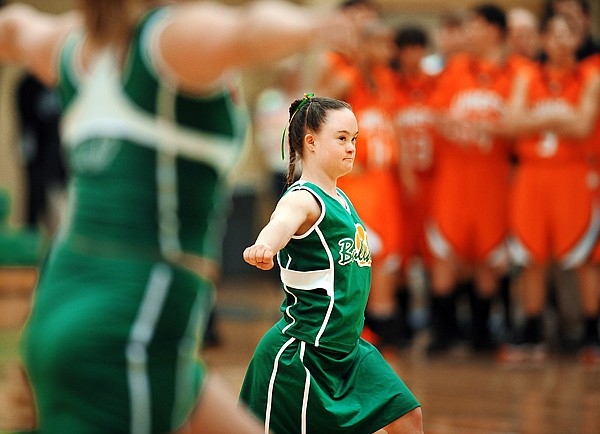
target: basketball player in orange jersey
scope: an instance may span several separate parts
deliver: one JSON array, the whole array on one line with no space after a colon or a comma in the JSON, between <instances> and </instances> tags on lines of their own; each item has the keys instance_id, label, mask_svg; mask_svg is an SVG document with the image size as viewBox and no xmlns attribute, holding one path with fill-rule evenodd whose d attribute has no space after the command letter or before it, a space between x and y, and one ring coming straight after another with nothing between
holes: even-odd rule
<instances>
[{"instance_id":1,"label":"basketball player in orange jersey","mask_svg":"<svg viewBox=\"0 0 600 434\"><path fill-rule=\"evenodd\" d=\"M595 127L588 141L587 159L590 167L590 175L591 179L600 179L600 112L596 117ZM585 345L585 341L581 353L581 360L585 363L592 363L596 364L600 359L600 353L594 345ZM590 65L600 71L600 53L587 56L582 62ZM594 264L600 264L600 236L594 247L591 260ZM600 204L600 185L595 190L595 201Z\"/></svg>"},{"instance_id":2,"label":"basketball player in orange jersey","mask_svg":"<svg viewBox=\"0 0 600 434\"><path fill-rule=\"evenodd\" d=\"M515 79L526 67L527 60L506 55L505 42L507 27L504 11L493 5L481 5L473 8L465 26L469 53L454 56L441 76L432 104L439 110L438 128L439 134L439 163L432 191L431 220L427 228L428 241L435 258L432 268L432 340L428 348L429 354L447 351L457 337L454 293L462 278L473 278L476 296L472 301L473 311L472 326L473 330L472 343L474 350L486 350L493 346L489 329L489 314L492 300L498 290L500 278L506 272L508 260L505 242L508 230L507 215L507 197L510 173L509 142L497 136L488 134L483 127L503 114Z\"/></svg>"},{"instance_id":3,"label":"basketball player in orange jersey","mask_svg":"<svg viewBox=\"0 0 600 434\"><path fill-rule=\"evenodd\" d=\"M589 176L591 180L600 180L600 108L599 106L594 128L588 140L586 140L587 150L587 161L590 168ZM580 357L581 361L585 363L597 364L600 360L600 352L597 346L586 344L586 338L584 338L581 346ZM595 54L591 54L581 60L582 64L600 71L600 53ZM600 236L599 236L594 247L591 257L591 262L597 265L600 264ZM600 183L594 190L594 198L596 203L600 204ZM582 51L578 49L578 55ZM590 323L587 327L593 327Z\"/></svg>"},{"instance_id":4,"label":"basketball player in orange jersey","mask_svg":"<svg viewBox=\"0 0 600 434\"><path fill-rule=\"evenodd\" d=\"M600 113L597 117L594 129L588 142L588 162L592 169L593 176L600 176ZM600 70L600 53L593 54L581 60L584 65L588 65L593 68ZM594 254L594 262L600 262L600 243ZM597 190L600 199L600 187Z\"/></svg>"},{"instance_id":5,"label":"basketball player in orange jersey","mask_svg":"<svg viewBox=\"0 0 600 434\"><path fill-rule=\"evenodd\" d=\"M348 195L367 227L373 260L373 281L366 312L366 327L376 335L372 342L381 346L398 344L398 321L396 309L395 289L400 263L401 235L401 206L397 142L392 118L393 92L393 75L389 67L393 45L391 30L379 20L374 20L363 34L362 45L352 58L336 53L330 53L323 69L320 82L317 86L319 94L346 101L351 104L360 128L360 136L357 142L357 153L353 171L340 180L339 185Z\"/></svg>"},{"instance_id":6,"label":"basketball player in orange jersey","mask_svg":"<svg viewBox=\"0 0 600 434\"><path fill-rule=\"evenodd\" d=\"M590 166L591 174L590 176L600 178L600 113L596 119L594 130L591 134L590 140L587 141L587 159ZM584 64L597 69L600 70L600 53L590 55L580 61ZM596 263L600 263L600 238L594 250L592 261ZM599 204L600 202L600 188L596 189Z\"/></svg>"},{"instance_id":7,"label":"basketball player in orange jersey","mask_svg":"<svg viewBox=\"0 0 600 434\"><path fill-rule=\"evenodd\" d=\"M574 269L577 273L584 324L584 347L600 355L600 339L598 332L600 273L590 259L600 230L600 209L596 200L597 179L591 177L588 159L589 145L597 119L600 100L600 70L590 63L580 63L576 61L577 33L567 17L553 14L542 22L542 41L547 60L537 65L531 75L518 82L506 122L500 122L500 128L519 135L516 150L520 163L515 176L510 203L511 249L515 262L524 267L522 297L525 322L515 341L499 354L502 360L519 361L526 357L543 358L547 355L543 335L543 312L546 300L545 281L548 266L553 260L567 269Z\"/></svg>"},{"instance_id":8,"label":"basketball player in orange jersey","mask_svg":"<svg viewBox=\"0 0 600 434\"><path fill-rule=\"evenodd\" d=\"M431 257L425 237L425 224L429 211L430 193L434 172L434 146L433 129L434 115L429 103L436 84L436 78L424 72L422 65L422 60L427 51L428 36L421 28L409 26L398 29L395 36L395 80L396 86L395 123L399 140L400 158L399 162L403 188L403 232L402 271L396 294L402 327L401 332L409 340L412 332L409 320L411 295L408 283L408 277L412 267L421 266L421 270L427 270L431 264Z\"/></svg>"}]
</instances>

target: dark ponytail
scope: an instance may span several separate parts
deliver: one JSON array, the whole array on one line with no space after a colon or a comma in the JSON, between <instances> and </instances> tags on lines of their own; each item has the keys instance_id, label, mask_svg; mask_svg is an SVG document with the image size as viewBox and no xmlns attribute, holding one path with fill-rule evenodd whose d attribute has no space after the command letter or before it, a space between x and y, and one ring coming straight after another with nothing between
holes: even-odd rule
<instances>
[{"instance_id":1,"label":"dark ponytail","mask_svg":"<svg viewBox=\"0 0 600 434\"><path fill-rule=\"evenodd\" d=\"M318 133L326 120L327 112L331 110L338 110L346 108L351 110L351 106L346 102L331 98L325 97L315 97L305 94L304 98L293 101L289 109L290 118L288 126L289 160L288 170L286 180L288 187L294 182L296 167L296 163L302 156L304 141L304 137L309 131Z\"/></svg>"}]
</instances>

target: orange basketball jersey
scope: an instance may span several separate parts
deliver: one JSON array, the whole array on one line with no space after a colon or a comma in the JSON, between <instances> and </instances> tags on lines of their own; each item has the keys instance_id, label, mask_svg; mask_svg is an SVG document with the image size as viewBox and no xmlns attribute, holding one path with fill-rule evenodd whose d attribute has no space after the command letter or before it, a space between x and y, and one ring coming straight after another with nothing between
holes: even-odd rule
<instances>
[{"instance_id":1,"label":"orange basketball jersey","mask_svg":"<svg viewBox=\"0 0 600 434\"><path fill-rule=\"evenodd\" d=\"M431 209L432 218L427 229L429 245L436 256L442 258L456 256L468 262L485 262L499 264L507 259L505 244L508 231L507 202L510 171L510 141L488 134L479 126L486 122L493 122L504 114L507 100L512 91L514 80L528 65L522 58L510 57L500 66L465 55L456 55L441 76L432 104L443 117L459 121L439 129L438 140L439 169L434 180Z\"/></svg>"},{"instance_id":2,"label":"orange basketball jersey","mask_svg":"<svg viewBox=\"0 0 600 434\"><path fill-rule=\"evenodd\" d=\"M425 223L429 216L431 185L435 170L434 113L430 103L438 78L423 73L415 77L397 76L396 83L395 121L399 143L401 164L405 171L409 171L414 185L410 185L404 192L403 199L403 216L404 232L403 257L408 258L418 255L427 261L430 257L425 236Z\"/></svg>"},{"instance_id":3,"label":"orange basketball jersey","mask_svg":"<svg viewBox=\"0 0 600 434\"><path fill-rule=\"evenodd\" d=\"M589 259L598 235L600 219L595 201L595 187L590 176L589 155L589 139L577 140L563 137L551 131L528 135L518 140L515 147L520 163L512 190L510 205L510 223L512 235L511 251L516 262L522 265L546 262L556 258L567 268L579 266ZM591 65L581 63L572 68L561 70L550 70L541 64L532 73L528 96L529 110L535 115L558 115L575 111L587 83L599 73Z\"/></svg>"}]
</instances>

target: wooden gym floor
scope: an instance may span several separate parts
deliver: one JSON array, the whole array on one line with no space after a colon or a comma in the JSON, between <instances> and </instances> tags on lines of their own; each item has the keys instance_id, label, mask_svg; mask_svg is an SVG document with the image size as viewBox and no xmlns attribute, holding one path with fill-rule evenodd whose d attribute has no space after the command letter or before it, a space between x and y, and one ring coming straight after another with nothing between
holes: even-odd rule
<instances>
[{"instance_id":1,"label":"wooden gym floor","mask_svg":"<svg viewBox=\"0 0 600 434\"><path fill-rule=\"evenodd\" d=\"M385 354L391 364L422 404L425 434L600 434L600 367L586 367L579 363L575 355L552 356L549 361L538 365L506 366L497 364L492 355L475 355L465 352L434 359L426 358L423 351L427 336L418 336L410 349L401 352ZM256 280L240 279L223 282L218 288L218 329L222 340L221 345L204 350L204 357L213 372L218 372L227 382L236 394L239 390L247 364L260 337L279 317L279 305L282 299L282 291L270 280Z\"/></svg>"},{"instance_id":2,"label":"wooden gym floor","mask_svg":"<svg viewBox=\"0 0 600 434\"><path fill-rule=\"evenodd\" d=\"M423 350L427 337L422 333L411 348L397 353L385 353L388 360L422 403L425 432L429 434L600 434L600 367L587 367L580 364L574 355L554 356L544 364L510 367L497 364L492 356L474 355L465 352L434 359L425 358ZM237 394L254 348L264 332L279 318L279 305L283 295L273 280L258 277L228 278L219 284L217 307L217 327L221 344L204 349L204 357L212 371L218 373L230 387L232 392ZM18 372L7 348L14 345L15 332L0 327L0 433L8 433L18 418L27 417L20 413L14 391L15 376Z\"/></svg>"}]
</instances>

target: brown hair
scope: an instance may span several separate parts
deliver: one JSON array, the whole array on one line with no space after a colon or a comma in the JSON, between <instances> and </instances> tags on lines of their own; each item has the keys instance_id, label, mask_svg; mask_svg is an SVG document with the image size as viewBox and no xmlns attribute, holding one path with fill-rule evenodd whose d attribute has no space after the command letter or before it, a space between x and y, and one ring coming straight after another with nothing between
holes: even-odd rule
<instances>
[{"instance_id":1,"label":"brown hair","mask_svg":"<svg viewBox=\"0 0 600 434\"><path fill-rule=\"evenodd\" d=\"M94 44L102 46L109 45L113 45L122 46L128 42L132 32L138 20L144 11L148 9L153 3L159 3L154 0L79 0L84 19L85 26L90 38Z\"/></svg>"},{"instance_id":2,"label":"brown hair","mask_svg":"<svg viewBox=\"0 0 600 434\"><path fill-rule=\"evenodd\" d=\"M295 100L291 105L289 109L290 117L288 128L289 158L288 170L286 180L289 187L294 181L294 177L297 160L302 157L302 154L305 134L309 131L318 133L323 125L326 121L328 111L346 108L351 110L351 106L346 102L331 98L325 97L317 97L305 96L305 98Z\"/></svg>"}]
</instances>

